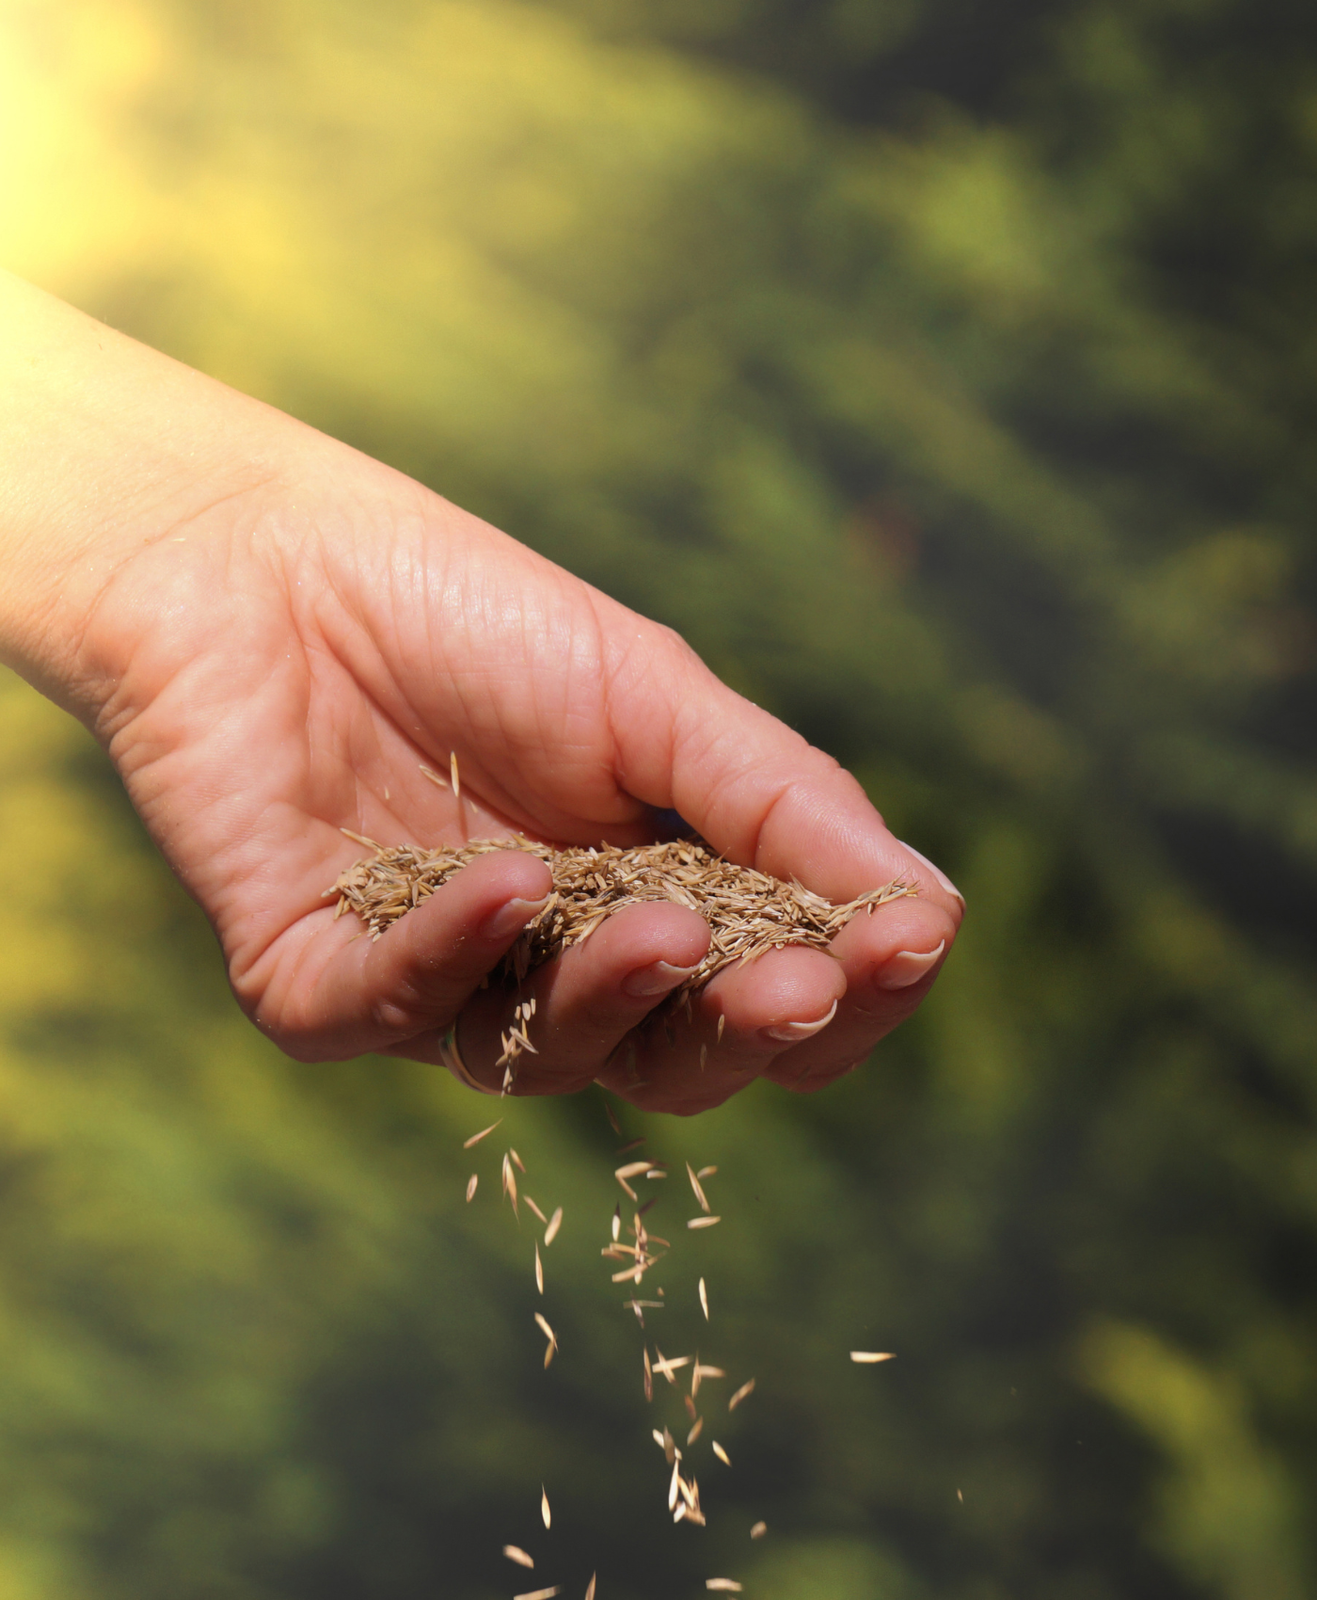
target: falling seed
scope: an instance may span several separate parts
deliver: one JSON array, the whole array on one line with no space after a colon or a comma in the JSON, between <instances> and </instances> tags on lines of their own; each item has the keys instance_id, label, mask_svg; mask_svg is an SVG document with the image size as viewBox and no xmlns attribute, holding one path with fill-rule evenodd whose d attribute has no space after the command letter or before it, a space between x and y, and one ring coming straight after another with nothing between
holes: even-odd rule
<instances>
[{"instance_id":1,"label":"falling seed","mask_svg":"<svg viewBox=\"0 0 1317 1600\"><path fill-rule=\"evenodd\" d=\"M680 1459L680 1454L675 1445L675 1441L669 1429L665 1427L661 1436L661 1440L664 1451L666 1461L670 1464Z\"/></svg>"},{"instance_id":2,"label":"falling seed","mask_svg":"<svg viewBox=\"0 0 1317 1600\"><path fill-rule=\"evenodd\" d=\"M710 1591L738 1593L742 1592L742 1585L737 1581L725 1578L711 1578L706 1581L706 1589Z\"/></svg>"},{"instance_id":3,"label":"falling seed","mask_svg":"<svg viewBox=\"0 0 1317 1600\"><path fill-rule=\"evenodd\" d=\"M659 1432L657 1429L652 1429L652 1436L659 1448L664 1450L664 1434Z\"/></svg>"},{"instance_id":4,"label":"falling seed","mask_svg":"<svg viewBox=\"0 0 1317 1600\"><path fill-rule=\"evenodd\" d=\"M856 1364L876 1364L896 1358L893 1352L878 1352L850 1351L850 1359Z\"/></svg>"},{"instance_id":5,"label":"falling seed","mask_svg":"<svg viewBox=\"0 0 1317 1600\"><path fill-rule=\"evenodd\" d=\"M715 1175L718 1171L717 1165L710 1165L701 1168L697 1174L697 1178L702 1179Z\"/></svg>"},{"instance_id":6,"label":"falling seed","mask_svg":"<svg viewBox=\"0 0 1317 1600\"><path fill-rule=\"evenodd\" d=\"M643 1160L635 1162L628 1163L615 1170L615 1176L620 1180L628 1179L649 1171L655 1165L651 1161Z\"/></svg>"},{"instance_id":7,"label":"falling seed","mask_svg":"<svg viewBox=\"0 0 1317 1600\"><path fill-rule=\"evenodd\" d=\"M720 1216L708 1215L690 1219L687 1223L688 1230L696 1230L711 1227L719 1223L721 1219Z\"/></svg>"},{"instance_id":8,"label":"falling seed","mask_svg":"<svg viewBox=\"0 0 1317 1600\"><path fill-rule=\"evenodd\" d=\"M734 1411L740 1403L754 1391L756 1380L752 1378L739 1388L731 1397L728 1404L729 1412Z\"/></svg>"},{"instance_id":9,"label":"falling seed","mask_svg":"<svg viewBox=\"0 0 1317 1600\"><path fill-rule=\"evenodd\" d=\"M652 1368L646 1344L643 1350L643 1384L646 1402L651 1402L653 1397L653 1387Z\"/></svg>"},{"instance_id":10,"label":"falling seed","mask_svg":"<svg viewBox=\"0 0 1317 1600\"><path fill-rule=\"evenodd\" d=\"M547 1220L535 1201L526 1193L521 1196L531 1211L543 1225Z\"/></svg>"},{"instance_id":11,"label":"falling seed","mask_svg":"<svg viewBox=\"0 0 1317 1600\"><path fill-rule=\"evenodd\" d=\"M699 1299L706 1322L709 1320L709 1307L705 1281L703 1277L699 1280L698 1291Z\"/></svg>"},{"instance_id":12,"label":"falling seed","mask_svg":"<svg viewBox=\"0 0 1317 1600\"><path fill-rule=\"evenodd\" d=\"M612 1220L611 1227L612 1240L615 1242L619 1239L621 1222L620 1215L620 1202L615 1210Z\"/></svg>"},{"instance_id":13,"label":"falling seed","mask_svg":"<svg viewBox=\"0 0 1317 1600\"><path fill-rule=\"evenodd\" d=\"M557 1342L556 1337L550 1325L541 1313L537 1312L533 1315L535 1321L548 1341L544 1358L544 1367L547 1369L557 1348Z\"/></svg>"},{"instance_id":14,"label":"falling seed","mask_svg":"<svg viewBox=\"0 0 1317 1600\"><path fill-rule=\"evenodd\" d=\"M766 1522L760 1521L754 1524L750 1531L750 1539L757 1540L763 1537L768 1530Z\"/></svg>"},{"instance_id":15,"label":"falling seed","mask_svg":"<svg viewBox=\"0 0 1317 1600\"><path fill-rule=\"evenodd\" d=\"M426 778L438 786L446 789L450 788L450 784L438 773L423 763L419 765L419 769Z\"/></svg>"},{"instance_id":16,"label":"falling seed","mask_svg":"<svg viewBox=\"0 0 1317 1600\"><path fill-rule=\"evenodd\" d=\"M711 1212L711 1208L701 1185L698 1177L688 1161L686 1168L693 1192L702 1211L707 1214Z\"/></svg>"},{"instance_id":17,"label":"falling seed","mask_svg":"<svg viewBox=\"0 0 1317 1600\"><path fill-rule=\"evenodd\" d=\"M561 1585L556 1585L549 1588L545 1588L515 1596L513 1600L552 1600L561 1593Z\"/></svg>"},{"instance_id":18,"label":"falling seed","mask_svg":"<svg viewBox=\"0 0 1317 1600\"><path fill-rule=\"evenodd\" d=\"M472 1174L466 1187L466 1199L467 1203L471 1202L476 1194L478 1183L478 1174Z\"/></svg>"},{"instance_id":19,"label":"falling seed","mask_svg":"<svg viewBox=\"0 0 1317 1600\"><path fill-rule=\"evenodd\" d=\"M717 1440L711 1442L711 1447L714 1455L726 1466L731 1467L731 1463L730 1458L725 1450Z\"/></svg>"},{"instance_id":20,"label":"falling seed","mask_svg":"<svg viewBox=\"0 0 1317 1600\"><path fill-rule=\"evenodd\" d=\"M468 1150L480 1142L498 1127L503 1119L501 1118L494 1123L464 1141L463 1148Z\"/></svg>"},{"instance_id":21,"label":"falling seed","mask_svg":"<svg viewBox=\"0 0 1317 1600\"><path fill-rule=\"evenodd\" d=\"M609 1123L614 1133L620 1136L622 1130L621 1129L610 1102L605 1099L604 1106Z\"/></svg>"},{"instance_id":22,"label":"falling seed","mask_svg":"<svg viewBox=\"0 0 1317 1600\"><path fill-rule=\"evenodd\" d=\"M547 1225L544 1238L545 1247L550 1246L556 1237L561 1226L563 1215L563 1207L559 1206L555 1210Z\"/></svg>"},{"instance_id":23,"label":"falling seed","mask_svg":"<svg viewBox=\"0 0 1317 1600\"><path fill-rule=\"evenodd\" d=\"M693 1358L689 1356L677 1358L664 1358L660 1349L656 1346L656 1353L657 1357L652 1368L663 1375L670 1384L675 1383L674 1372L690 1364Z\"/></svg>"},{"instance_id":24,"label":"falling seed","mask_svg":"<svg viewBox=\"0 0 1317 1600\"><path fill-rule=\"evenodd\" d=\"M383 792L384 798L388 803L391 799L390 788L386 785Z\"/></svg>"},{"instance_id":25,"label":"falling seed","mask_svg":"<svg viewBox=\"0 0 1317 1600\"><path fill-rule=\"evenodd\" d=\"M683 1404L693 1422L697 1415L697 1411L694 1400L691 1396L688 1395L683 1397Z\"/></svg>"},{"instance_id":26,"label":"falling seed","mask_svg":"<svg viewBox=\"0 0 1317 1600\"><path fill-rule=\"evenodd\" d=\"M542 1490L541 1513L544 1526L547 1531L551 1526L551 1512L546 1489L542 1483Z\"/></svg>"},{"instance_id":27,"label":"falling seed","mask_svg":"<svg viewBox=\"0 0 1317 1600\"><path fill-rule=\"evenodd\" d=\"M544 1292L544 1277L542 1263L539 1251L538 1244L535 1245L535 1276L538 1292L542 1296Z\"/></svg>"},{"instance_id":28,"label":"falling seed","mask_svg":"<svg viewBox=\"0 0 1317 1600\"><path fill-rule=\"evenodd\" d=\"M687 1435L687 1447L691 1446L699 1437L702 1432L705 1420L701 1417L697 1417L693 1425Z\"/></svg>"},{"instance_id":29,"label":"falling seed","mask_svg":"<svg viewBox=\"0 0 1317 1600\"><path fill-rule=\"evenodd\" d=\"M628 1153L646 1142L645 1136L641 1136L618 1148L615 1153L620 1156Z\"/></svg>"},{"instance_id":30,"label":"falling seed","mask_svg":"<svg viewBox=\"0 0 1317 1600\"><path fill-rule=\"evenodd\" d=\"M964 1499L962 1490L958 1488L956 1492L957 1492L957 1498L960 1503L963 1504Z\"/></svg>"},{"instance_id":31,"label":"falling seed","mask_svg":"<svg viewBox=\"0 0 1317 1600\"><path fill-rule=\"evenodd\" d=\"M525 1568L534 1569L534 1560L528 1553L516 1546L510 1544L503 1547L503 1553L506 1558Z\"/></svg>"},{"instance_id":32,"label":"falling seed","mask_svg":"<svg viewBox=\"0 0 1317 1600\"><path fill-rule=\"evenodd\" d=\"M512 1161L524 1175L526 1171L524 1164L516 1150L513 1148L509 1148L509 1155Z\"/></svg>"},{"instance_id":33,"label":"falling seed","mask_svg":"<svg viewBox=\"0 0 1317 1600\"><path fill-rule=\"evenodd\" d=\"M700 1054L699 1058L700 1070L705 1071L707 1064L707 1044L702 1043L700 1047Z\"/></svg>"},{"instance_id":34,"label":"falling seed","mask_svg":"<svg viewBox=\"0 0 1317 1600\"><path fill-rule=\"evenodd\" d=\"M716 1043L720 1046L722 1039L726 1022L725 1013L720 1014L717 1026Z\"/></svg>"},{"instance_id":35,"label":"falling seed","mask_svg":"<svg viewBox=\"0 0 1317 1600\"><path fill-rule=\"evenodd\" d=\"M455 797L460 800L460 777L457 753L453 750L450 754L450 781Z\"/></svg>"},{"instance_id":36,"label":"falling seed","mask_svg":"<svg viewBox=\"0 0 1317 1600\"><path fill-rule=\"evenodd\" d=\"M678 1458L674 1463L668 1493L668 1509L670 1513L676 1506L681 1482L680 1475L680 1462Z\"/></svg>"},{"instance_id":37,"label":"falling seed","mask_svg":"<svg viewBox=\"0 0 1317 1600\"><path fill-rule=\"evenodd\" d=\"M597 1574L593 1574L585 1593L584 1600L595 1600Z\"/></svg>"}]
</instances>

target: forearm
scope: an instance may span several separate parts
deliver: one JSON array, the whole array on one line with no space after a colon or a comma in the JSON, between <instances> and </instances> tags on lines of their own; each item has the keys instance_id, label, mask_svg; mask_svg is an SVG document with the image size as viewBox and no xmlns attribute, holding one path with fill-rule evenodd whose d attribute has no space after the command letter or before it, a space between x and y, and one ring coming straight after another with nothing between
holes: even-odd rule
<instances>
[{"instance_id":1,"label":"forearm","mask_svg":"<svg viewBox=\"0 0 1317 1600\"><path fill-rule=\"evenodd\" d=\"M207 505L250 490L273 475L291 420L131 340L20 280L0 271L0 659L77 715L93 718L95 695L84 650L88 623L107 584L142 548L167 538Z\"/></svg>"}]
</instances>

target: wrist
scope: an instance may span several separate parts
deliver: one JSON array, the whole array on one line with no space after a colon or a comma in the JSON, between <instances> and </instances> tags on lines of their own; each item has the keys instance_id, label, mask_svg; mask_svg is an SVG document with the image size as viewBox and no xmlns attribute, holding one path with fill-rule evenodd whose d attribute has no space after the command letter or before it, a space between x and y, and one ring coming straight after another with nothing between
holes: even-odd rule
<instances>
[{"instance_id":1,"label":"wrist","mask_svg":"<svg viewBox=\"0 0 1317 1600\"><path fill-rule=\"evenodd\" d=\"M101 600L151 548L169 540L209 506L254 492L276 475L278 455L295 422L110 329L21 281L0 272L0 660L87 722L93 723L120 666L105 631L93 627Z\"/></svg>"}]
</instances>

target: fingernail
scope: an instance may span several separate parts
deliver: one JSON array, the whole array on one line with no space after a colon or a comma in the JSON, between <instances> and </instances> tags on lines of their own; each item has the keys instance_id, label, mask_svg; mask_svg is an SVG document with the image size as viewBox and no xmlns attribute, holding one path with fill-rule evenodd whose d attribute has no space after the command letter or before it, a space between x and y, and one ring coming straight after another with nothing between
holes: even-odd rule
<instances>
[{"instance_id":1,"label":"fingernail","mask_svg":"<svg viewBox=\"0 0 1317 1600\"><path fill-rule=\"evenodd\" d=\"M828 1013L822 1018L812 1022L792 1022L780 1024L760 1030L765 1038L778 1042L798 1043L819 1033L832 1021L838 1008L838 1002L834 1001Z\"/></svg>"},{"instance_id":2,"label":"fingernail","mask_svg":"<svg viewBox=\"0 0 1317 1600\"><path fill-rule=\"evenodd\" d=\"M943 954L946 944L945 938L933 951L926 953L902 950L889 957L874 974L873 983L880 989L895 990L904 988L914 984L924 977Z\"/></svg>"},{"instance_id":3,"label":"fingernail","mask_svg":"<svg viewBox=\"0 0 1317 1600\"><path fill-rule=\"evenodd\" d=\"M931 872L941 887L948 893L965 905L965 898L952 881L931 861L915 848L904 841L897 841Z\"/></svg>"},{"instance_id":4,"label":"fingernail","mask_svg":"<svg viewBox=\"0 0 1317 1600\"><path fill-rule=\"evenodd\" d=\"M512 898L489 917L479 930L481 937L492 941L509 940L548 903L549 895L536 900Z\"/></svg>"},{"instance_id":5,"label":"fingernail","mask_svg":"<svg viewBox=\"0 0 1317 1600\"><path fill-rule=\"evenodd\" d=\"M630 973L621 981L622 992L631 997L642 998L663 994L674 988L697 970L697 966L683 967L670 964L664 961L658 961Z\"/></svg>"}]
</instances>

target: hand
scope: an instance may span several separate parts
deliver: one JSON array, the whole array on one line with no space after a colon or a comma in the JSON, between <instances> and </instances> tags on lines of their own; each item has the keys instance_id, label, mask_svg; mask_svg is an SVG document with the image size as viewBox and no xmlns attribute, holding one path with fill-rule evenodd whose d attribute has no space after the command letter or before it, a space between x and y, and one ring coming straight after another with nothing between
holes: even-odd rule
<instances>
[{"instance_id":1,"label":"hand","mask_svg":"<svg viewBox=\"0 0 1317 1600\"><path fill-rule=\"evenodd\" d=\"M944 877L891 836L853 777L717 680L683 642L399 474L19 287L16 335L60 352L40 397L8 398L4 449L34 480L0 505L12 572L27 586L29 604L0 621L10 659L88 720L105 742L151 834L217 929L236 997L254 1022L291 1056L318 1061L380 1051L438 1063L444 1032L456 1021L461 1054L476 1080L497 1088L499 1040L518 998L535 996L534 1055L518 1061L517 1093L571 1093L596 1080L642 1107L689 1113L718 1103L758 1076L813 1090L851 1069L922 1000L957 929L962 903ZM904 875L920 892L849 924L827 954L795 946L717 975L668 1035L643 1021L708 946L703 919L676 904L628 907L586 941L528 977L521 997L484 980L549 892L549 869L530 854L500 851L472 864L374 943L323 894L362 849L339 830L428 845L520 831L554 842L638 843L653 837L655 808L674 808L722 853L841 901ZM76 465L53 485L42 472L43 419ZM463 802L425 777L423 764L446 772L451 751L461 763ZM57 584L30 554L53 541L64 555Z\"/></svg>"}]
</instances>

